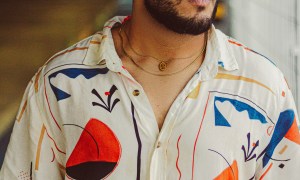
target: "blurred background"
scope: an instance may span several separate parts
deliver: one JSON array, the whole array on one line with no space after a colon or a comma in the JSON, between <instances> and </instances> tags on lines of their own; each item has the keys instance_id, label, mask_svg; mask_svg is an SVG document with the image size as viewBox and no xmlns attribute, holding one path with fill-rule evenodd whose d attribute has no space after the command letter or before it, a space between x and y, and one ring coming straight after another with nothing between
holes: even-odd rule
<instances>
[{"instance_id":1,"label":"blurred background","mask_svg":"<svg viewBox=\"0 0 300 180\"><path fill-rule=\"evenodd\" d=\"M132 0L53 0L49 1L43 0L20 1L14 0L6 1L0 0L0 168L9 139L12 127L18 107L27 84L40 66L55 53L92 34L99 30L101 30L105 21L115 15L129 15L131 12L131 6ZM300 3L295 0L284 1L280 0L221 0L218 10L215 25L225 33L237 39L253 49L262 53L276 63L279 68L283 71L292 90L299 111L300 103L300 76L299 78L300 58Z\"/></svg>"}]
</instances>

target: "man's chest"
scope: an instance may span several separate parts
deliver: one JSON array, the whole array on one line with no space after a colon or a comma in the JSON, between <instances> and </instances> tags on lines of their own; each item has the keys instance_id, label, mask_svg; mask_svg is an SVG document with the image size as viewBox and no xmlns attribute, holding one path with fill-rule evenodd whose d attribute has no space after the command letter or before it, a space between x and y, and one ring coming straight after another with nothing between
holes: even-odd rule
<instances>
[{"instance_id":1,"label":"man's chest","mask_svg":"<svg viewBox=\"0 0 300 180\"><path fill-rule=\"evenodd\" d=\"M161 129L164 123L166 117L170 109L174 102L182 91L186 86L193 76L194 75L192 71L177 75L173 76L166 76L158 77L160 76L155 77L145 73L141 71L131 71L131 74L137 82L142 88L151 106L150 113L154 113L159 130Z\"/></svg>"},{"instance_id":2,"label":"man's chest","mask_svg":"<svg viewBox=\"0 0 300 180\"><path fill-rule=\"evenodd\" d=\"M163 83L165 84L154 82L150 84L145 84L144 83L143 88L151 105L153 112L155 115L156 119L159 129L161 129L163 125L165 119L168 113L170 108L175 100L178 96L182 89L182 85L179 82L175 83Z\"/></svg>"}]
</instances>

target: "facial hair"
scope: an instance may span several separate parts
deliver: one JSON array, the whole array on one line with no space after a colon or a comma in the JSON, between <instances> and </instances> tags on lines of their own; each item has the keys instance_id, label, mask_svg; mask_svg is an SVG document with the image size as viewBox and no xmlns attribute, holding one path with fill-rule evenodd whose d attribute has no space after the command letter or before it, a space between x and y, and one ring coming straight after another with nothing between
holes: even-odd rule
<instances>
[{"instance_id":1,"label":"facial hair","mask_svg":"<svg viewBox=\"0 0 300 180\"><path fill-rule=\"evenodd\" d=\"M191 18L180 16L175 7L176 5L181 3L181 0L177 0L176 3L175 3L170 0L144 0L144 4L147 10L152 17L158 22L163 25L168 29L174 32L179 34L194 35L198 35L208 31L212 24L216 14L217 8L218 0L216 2L211 16L209 17L205 17L201 19L198 17L191 17ZM198 11L200 12L204 10L204 7L198 7Z\"/></svg>"}]
</instances>

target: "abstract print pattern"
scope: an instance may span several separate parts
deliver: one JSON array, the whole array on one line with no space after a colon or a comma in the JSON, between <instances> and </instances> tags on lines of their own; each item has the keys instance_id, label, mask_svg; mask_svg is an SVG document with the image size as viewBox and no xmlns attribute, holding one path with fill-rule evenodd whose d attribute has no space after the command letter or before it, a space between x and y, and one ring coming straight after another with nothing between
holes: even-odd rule
<instances>
[{"instance_id":1,"label":"abstract print pattern","mask_svg":"<svg viewBox=\"0 0 300 180\"><path fill-rule=\"evenodd\" d=\"M218 176L213 179L216 180L238 180L239 178L238 174L239 174L238 170L238 166L237 161L233 161L233 163L227 168L221 172Z\"/></svg>"},{"instance_id":2,"label":"abstract print pattern","mask_svg":"<svg viewBox=\"0 0 300 180\"><path fill-rule=\"evenodd\" d=\"M261 178L268 176L274 167L274 163L268 161L281 162L278 167L282 169L290 160L291 157L287 159L277 158L272 157L275 150L279 143L285 138L299 145L300 139L299 130L297 126L297 120L293 110L288 110L281 112L277 121L272 120L266 112L266 111L249 99L241 96L225 92L211 91L208 96L208 101L213 98L214 123L215 127L232 128L244 128L240 125L246 126L254 123L258 125L259 123L265 130L265 135L270 136L270 143L261 143L257 136L252 136L252 132L245 133L246 145L241 141L240 152L243 156L243 161L240 159L228 159L221 153L225 151L221 149L208 149L208 150L217 154L226 161L228 168L223 170L215 179L238 179L238 167L244 163L259 162L262 157L262 168L266 168L265 172L261 175ZM208 122L206 116L210 116L204 110L204 116L202 119L200 128ZM249 174L248 179L254 179L255 175ZM282 154L289 146L285 146L280 152ZM209 102L204 108L209 108ZM248 118L248 122L244 121ZM235 143L239 144L239 140ZM176 167L178 166L176 162Z\"/></svg>"},{"instance_id":3,"label":"abstract print pattern","mask_svg":"<svg viewBox=\"0 0 300 180\"><path fill-rule=\"evenodd\" d=\"M80 75L83 75L86 79L90 79L94 77L99 74L105 74L109 71L108 70L107 68L102 69L96 68L98 69L90 69L74 68L70 68L68 69L64 69L56 72L48 76L50 84L51 87L57 99L57 101L61 101L62 100L70 97L71 95L54 86L51 82L51 79L56 77L59 74L63 74L70 78L74 79Z\"/></svg>"},{"instance_id":4,"label":"abstract print pattern","mask_svg":"<svg viewBox=\"0 0 300 180\"><path fill-rule=\"evenodd\" d=\"M100 102L92 102L93 107L94 106L98 106L101 107L109 112L113 112L112 111L117 103L121 100L117 98L113 100L113 102L111 105L111 99L113 95L117 89L118 88L114 85L113 85L110 90L111 91L105 92L105 94L107 97L107 101L105 102L101 96L97 91L98 90L93 89L92 91L92 95L93 94L102 102L98 103Z\"/></svg>"},{"instance_id":5,"label":"abstract print pattern","mask_svg":"<svg viewBox=\"0 0 300 180\"><path fill-rule=\"evenodd\" d=\"M251 144L251 135L249 132L247 135L247 146L243 145L242 144L242 149L244 153L244 156L245 162L250 161L255 158L256 158L256 154L254 153L256 148L259 146L259 141L258 139L255 143Z\"/></svg>"},{"instance_id":6,"label":"abstract print pattern","mask_svg":"<svg viewBox=\"0 0 300 180\"><path fill-rule=\"evenodd\" d=\"M72 127L74 132L75 129L83 130L80 136L66 164L66 173L69 179L101 179L105 178L111 174L117 166L122 153L120 142L114 133L106 124L99 120L94 118L91 118L84 127L76 124L68 123L62 125L70 131ZM75 68L68 68L57 71L48 76L49 80L50 86L57 99L58 103L71 97L73 95L61 89L52 84L51 79L55 78L57 75L62 74L71 79L74 79L81 75L88 81L90 81L96 76L100 74L106 74L109 70L106 68L95 68L91 69ZM120 100L119 98L113 99L112 101L112 97L118 89L114 84L104 95L107 96L106 102L97 91L95 88L90 91L100 102L96 101L90 102L90 105L96 107L100 107L111 113ZM51 106L49 105L51 111Z\"/></svg>"},{"instance_id":7,"label":"abstract print pattern","mask_svg":"<svg viewBox=\"0 0 300 180\"><path fill-rule=\"evenodd\" d=\"M91 119L84 128L77 125L71 124L63 124L66 126L74 126L71 128L80 128L83 130L81 135L75 147L66 164L66 172L68 176L74 179L82 180L87 178L93 180L97 180L102 179L108 176L116 167L120 158L121 154L121 147L120 143L118 139L110 128L106 125L100 121L96 119Z\"/></svg>"},{"instance_id":8,"label":"abstract print pattern","mask_svg":"<svg viewBox=\"0 0 300 180\"><path fill-rule=\"evenodd\" d=\"M230 127L231 126L221 113L219 111L217 107L216 106L216 102L220 102L222 103L226 101L230 102L235 108L238 112L247 111L250 120L259 120L262 124L267 123L267 122L264 116L259 112L249 105L243 102L239 101L235 99L231 99L222 97L217 97L216 95L214 102L214 108L216 120L215 121L216 126L226 126Z\"/></svg>"},{"instance_id":9,"label":"abstract print pattern","mask_svg":"<svg viewBox=\"0 0 300 180\"><path fill-rule=\"evenodd\" d=\"M280 115L274 130L274 132L270 141L270 142L263 152L259 157L263 155L263 168L267 165L270 160L274 160L272 157L273 153L277 146L282 140L284 138L285 138L299 145L300 145L300 137L299 130L296 124L297 119L296 121L295 115L293 110L287 110L285 111L280 113ZM288 161L289 159L287 160L281 160L284 161Z\"/></svg>"}]
</instances>

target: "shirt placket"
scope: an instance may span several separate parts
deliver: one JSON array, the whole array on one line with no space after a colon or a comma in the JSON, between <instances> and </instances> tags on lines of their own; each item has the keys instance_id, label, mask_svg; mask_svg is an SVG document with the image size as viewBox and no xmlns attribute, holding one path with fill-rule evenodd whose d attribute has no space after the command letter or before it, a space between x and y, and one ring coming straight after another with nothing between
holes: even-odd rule
<instances>
[{"instance_id":1,"label":"shirt placket","mask_svg":"<svg viewBox=\"0 0 300 180\"><path fill-rule=\"evenodd\" d=\"M142 128L146 130L153 143L153 149L151 157L149 176L150 180L166 180L167 159L167 155L166 153L167 149L168 141L171 135L173 127L176 122L177 116L184 101L187 96L198 84L198 77L196 74L176 99L172 105L166 117L162 128L159 133L155 115L153 111L150 103L147 96L142 87L139 83L134 80L129 73L125 71L126 72L121 73L125 76L121 76L125 85L128 94L134 106L140 120Z\"/></svg>"},{"instance_id":2,"label":"shirt placket","mask_svg":"<svg viewBox=\"0 0 300 180\"><path fill-rule=\"evenodd\" d=\"M140 84L133 79L129 74L126 73L121 76L130 99L134 106L134 110L135 110L137 115L136 117L140 123L140 128L144 130L147 137L143 137L151 140L147 142L152 142L152 144L148 144L145 146L155 147L151 155L150 168L148 176L151 176L146 179L154 179L156 180L163 179L164 173L163 168L164 170L164 164L163 149L161 146L161 136L162 130L160 133L159 131L155 116L150 103L143 89Z\"/></svg>"},{"instance_id":3,"label":"shirt placket","mask_svg":"<svg viewBox=\"0 0 300 180\"><path fill-rule=\"evenodd\" d=\"M195 75L186 86L184 89L175 100L170 109L166 117L162 128L159 134L156 142L154 151L152 156L150 170L150 179L153 180L165 180L167 179L166 175L168 163L167 160L168 160L167 156L168 144L170 137L171 137L174 125L179 121L178 117L181 111L181 109L185 100L188 95L198 84L198 75ZM169 149L170 152L174 149Z\"/></svg>"}]
</instances>

